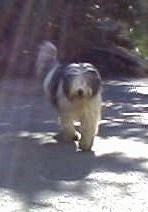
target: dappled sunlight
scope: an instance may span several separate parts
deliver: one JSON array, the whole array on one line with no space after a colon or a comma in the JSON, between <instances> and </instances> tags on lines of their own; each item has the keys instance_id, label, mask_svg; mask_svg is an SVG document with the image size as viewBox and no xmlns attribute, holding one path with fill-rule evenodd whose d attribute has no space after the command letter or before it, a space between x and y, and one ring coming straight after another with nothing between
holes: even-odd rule
<instances>
[{"instance_id":1,"label":"dappled sunlight","mask_svg":"<svg viewBox=\"0 0 148 212\"><path fill-rule=\"evenodd\" d=\"M56 143L58 142L54 139L52 138L57 134L54 132L37 132L35 133L27 131L20 131L20 133L19 131L17 135L19 139L20 138L29 138L35 140L37 140L35 141L41 144L44 144L49 143L50 140L50 143Z\"/></svg>"},{"instance_id":2,"label":"dappled sunlight","mask_svg":"<svg viewBox=\"0 0 148 212\"><path fill-rule=\"evenodd\" d=\"M120 138L134 138L137 140L142 140L143 142L147 142L148 134L148 101L146 93L148 90L148 85L146 80L141 81L141 80L130 81L126 80L128 81L123 81L119 82L115 81L107 82L104 89L104 106L103 115L101 123L100 134L101 137L105 137L116 136ZM138 93L138 88L140 90Z\"/></svg>"},{"instance_id":3,"label":"dappled sunlight","mask_svg":"<svg viewBox=\"0 0 148 212\"><path fill-rule=\"evenodd\" d=\"M12 189L8 189L7 192L4 188L0 188L0 198L1 202L0 207L1 211L21 211L19 210L25 206L23 202L23 196L21 196L16 192Z\"/></svg>"},{"instance_id":4,"label":"dappled sunlight","mask_svg":"<svg viewBox=\"0 0 148 212\"><path fill-rule=\"evenodd\" d=\"M1 200L6 208L5 198L15 202L14 206L16 210L27 207L25 209L36 207L44 209L53 207L56 210L61 210L57 205L59 198L61 202L66 198L71 202L73 207L80 201L86 207L81 207L82 211L86 209L87 204L91 204L92 198L98 202L98 196L97 191L99 191L101 202L103 198L100 192L105 192L109 194L112 201L112 192L118 196L121 194L127 197L132 196L135 191L139 193L139 182L145 192L144 184L142 180L148 173L148 149L147 138L148 134L147 125L147 104L144 95L136 96L134 92L129 92L130 85L123 82L109 83L105 85L104 94L104 98L103 115L100 124L100 132L95 138L94 144L91 152L85 153L77 149L78 143L71 141L62 141L61 136L57 140L55 136L59 129L58 120L57 115L44 99L43 96L34 91L27 95L18 90L11 95L9 92L0 95L1 100L0 129L1 127L0 142L0 186ZM80 123L75 123L78 128ZM68 211L69 205L66 206Z\"/></svg>"},{"instance_id":5,"label":"dappled sunlight","mask_svg":"<svg viewBox=\"0 0 148 212\"><path fill-rule=\"evenodd\" d=\"M131 88L131 90L129 91L134 92L138 94L139 92L139 94L148 95L148 90L147 86L143 87L144 86L139 86L141 87Z\"/></svg>"},{"instance_id":6,"label":"dappled sunlight","mask_svg":"<svg viewBox=\"0 0 148 212\"><path fill-rule=\"evenodd\" d=\"M97 156L105 154L114 154L112 153L117 152L121 155L125 157L136 159L141 158L147 158L148 156L148 146L146 143L142 143L139 141L135 140L134 136L133 138L122 139L119 137L113 136L106 139L96 137L93 148L95 151L95 155Z\"/></svg>"},{"instance_id":7,"label":"dappled sunlight","mask_svg":"<svg viewBox=\"0 0 148 212\"><path fill-rule=\"evenodd\" d=\"M143 90L146 90L146 88L148 85L148 79L146 78L144 78L140 80L136 79L132 80L130 84L131 84L131 88L130 91L133 92L139 89L139 88L143 88Z\"/></svg>"},{"instance_id":8,"label":"dappled sunlight","mask_svg":"<svg viewBox=\"0 0 148 212\"><path fill-rule=\"evenodd\" d=\"M146 77L148 73L148 26L147 22L148 12L148 0L124 1L126 0L98 1L63 1L59 0L51 1L47 0L39 1L32 0L22 1L16 0L12 1L2 0L0 4L0 120L0 212L74 212L148 212L148 206L147 196L148 190L148 79L138 79L138 77ZM53 42L58 48L58 58L63 67L68 63L80 63L85 62L92 63L100 73L102 80L106 80L103 86L102 120L98 122L99 131L94 140L92 151L84 152L79 148L79 141L75 141L62 137L62 133L57 134L60 127L57 114L44 95L43 78L36 75L37 66L36 61L40 44L46 40ZM50 70L51 55L46 59L47 64L46 71ZM75 123L76 130L81 130L80 122ZM55 92L53 91L52 99L56 99ZM130 79L133 75L137 79Z\"/></svg>"}]
</instances>

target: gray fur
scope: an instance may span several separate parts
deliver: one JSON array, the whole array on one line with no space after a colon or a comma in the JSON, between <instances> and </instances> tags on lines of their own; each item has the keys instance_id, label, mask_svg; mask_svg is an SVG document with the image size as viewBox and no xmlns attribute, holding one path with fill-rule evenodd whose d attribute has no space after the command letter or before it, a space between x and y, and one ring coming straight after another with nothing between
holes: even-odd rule
<instances>
[{"instance_id":1,"label":"gray fur","mask_svg":"<svg viewBox=\"0 0 148 212\"><path fill-rule=\"evenodd\" d=\"M48 98L53 105L56 109L60 117L61 123L61 129L63 134L68 138L73 139L77 138L80 143L79 147L84 151L90 151L93 144L94 137L98 130L98 122L101 118L101 107L102 97L101 93L102 89L101 82L101 78L98 71L92 64L86 63L73 63L66 65L61 65L57 59L57 50L55 46L50 42L45 42L41 47L38 58L37 65L37 72L41 73L44 68L45 64L48 64L49 71L47 75L44 80L43 85L45 93ZM79 121L81 125L80 128L80 133L75 129L74 122Z\"/></svg>"},{"instance_id":2,"label":"gray fur","mask_svg":"<svg viewBox=\"0 0 148 212\"><path fill-rule=\"evenodd\" d=\"M91 97L94 97L98 92L100 88L101 90L101 78L99 74L97 69L92 65L87 63L75 63L71 64L66 67L65 68L63 76L63 82L64 80L63 86L63 90L66 96L69 97L69 89L72 82L75 78L77 75L81 73L85 78L86 82L87 82L88 86L92 88L93 92Z\"/></svg>"}]
</instances>

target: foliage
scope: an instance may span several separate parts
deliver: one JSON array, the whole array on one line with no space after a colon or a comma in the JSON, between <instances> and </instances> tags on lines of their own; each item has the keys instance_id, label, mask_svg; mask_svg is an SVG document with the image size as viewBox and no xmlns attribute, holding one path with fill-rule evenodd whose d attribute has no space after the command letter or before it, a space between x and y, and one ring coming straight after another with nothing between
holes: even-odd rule
<instances>
[{"instance_id":1,"label":"foliage","mask_svg":"<svg viewBox=\"0 0 148 212\"><path fill-rule=\"evenodd\" d=\"M111 1L103 0L80 0L76 1L72 0L28 0L24 1L16 0L0 0L0 62L3 72L14 75L14 73L27 75L31 76L33 73L37 50L38 45L44 40L51 40L58 46L59 52L59 58L63 61L76 61L87 60L89 62L93 62L100 67L105 67L103 70L104 75L110 75L109 72L113 73L117 67L120 67L118 72L123 73L126 67L126 72L133 74L135 69L136 64L140 64L143 63L142 58L138 56L135 50L136 45L139 45L141 52L147 55L147 50L143 48L147 41L147 36L148 29L141 33L139 33L141 28L145 27L147 25L145 17L148 16L148 10L144 9L148 6L147 0L109 0ZM101 63L102 59L109 64L119 64L116 66L111 68L105 64ZM127 68L133 59L133 55L135 55L135 64L131 66L133 67ZM104 53L100 48L106 49ZM95 50L95 60L93 55ZM108 57L110 62L105 59Z\"/></svg>"}]
</instances>

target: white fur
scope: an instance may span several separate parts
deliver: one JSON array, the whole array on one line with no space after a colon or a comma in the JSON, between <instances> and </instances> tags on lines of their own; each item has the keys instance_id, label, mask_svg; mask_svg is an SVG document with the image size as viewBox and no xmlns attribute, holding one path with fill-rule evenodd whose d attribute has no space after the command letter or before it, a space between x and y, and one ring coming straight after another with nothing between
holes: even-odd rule
<instances>
[{"instance_id":1,"label":"white fur","mask_svg":"<svg viewBox=\"0 0 148 212\"><path fill-rule=\"evenodd\" d=\"M80 74L76 76L74 81L73 82L71 86L71 92L70 90L71 96L72 97L76 95L77 95L78 90L82 90L84 95L85 96L87 97L92 95L92 89L88 87L86 82L83 76L83 75Z\"/></svg>"},{"instance_id":2,"label":"white fur","mask_svg":"<svg viewBox=\"0 0 148 212\"><path fill-rule=\"evenodd\" d=\"M63 94L61 87L62 86L59 86L58 95L58 103L59 107L58 112L61 118L61 123L63 132L69 137L73 139L74 138L80 139L80 146L82 150L86 151L90 150L93 144L93 142L94 138L98 131L99 122L101 119L101 95L99 92L97 96L96 96L90 100L91 99L84 99L80 101L79 100L75 100L71 103ZM81 122L80 129L80 135L75 129L74 124L75 120Z\"/></svg>"},{"instance_id":3,"label":"white fur","mask_svg":"<svg viewBox=\"0 0 148 212\"><path fill-rule=\"evenodd\" d=\"M79 67L75 72L76 76L73 81L70 88L70 92L71 100L68 99L64 93L63 90L62 80L59 81L58 87L56 92L57 104L56 109L60 117L61 121L62 132L70 139L75 139L80 140L80 148L84 151L88 151L92 148L94 138L98 131L98 125L101 118L101 88L98 92L94 97L91 97L92 93L91 88L87 86L85 79L81 73ZM51 99L52 94L49 89L49 86L52 80L53 75L56 71L60 64L55 56L57 50L55 46L50 42L44 42L43 47L41 47L39 54L40 55L38 62L37 61L39 68L41 65L39 64L44 64L48 57L52 61L51 68L49 72L45 78L43 85L46 96ZM82 89L84 94L83 98L77 98L76 94L77 94L78 89ZM80 128L80 132L76 131L74 124L75 121L79 121L81 124Z\"/></svg>"}]
</instances>

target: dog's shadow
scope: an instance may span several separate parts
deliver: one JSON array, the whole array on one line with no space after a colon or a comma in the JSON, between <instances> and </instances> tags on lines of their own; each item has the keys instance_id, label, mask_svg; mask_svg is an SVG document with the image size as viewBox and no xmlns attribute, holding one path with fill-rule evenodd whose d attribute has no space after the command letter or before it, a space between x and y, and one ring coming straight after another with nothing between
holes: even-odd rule
<instances>
[{"instance_id":1,"label":"dog's shadow","mask_svg":"<svg viewBox=\"0 0 148 212\"><path fill-rule=\"evenodd\" d=\"M7 135L0 144L0 154L1 158L0 163L0 173L1 171L0 180L0 187L8 187L17 191L25 193L33 193L42 190L47 189L56 190L58 186L58 181L75 181L80 180L86 177L91 171L94 158L93 152L85 153L80 151L76 152L76 144L71 141L65 141L58 139L58 141L54 139L49 140L45 143L42 139L34 138L28 136L24 137L14 136L14 138L12 134L11 138Z\"/></svg>"},{"instance_id":2,"label":"dog's shadow","mask_svg":"<svg viewBox=\"0 0 148 212\"><path fill-rule=\"evenodd\" d=\"M104 154L97 157L93 152L87 152L76 151L76 144L73 142L63 141L61 140L57 141L51 137L46 143L44 139L38 138L33 138L28 136L22 137L10 135L10 136L3 137L3 140L0 144L0 188L12 190L21 195L25 196L26 203L32 205L34 200L34 197L41 192L48 191L48 193L53 192L55 193L72 192L76 193L80 195L85 193L87 189L87 182L86 177L93 172L101 172L108 171L118 173L133 171L147 172L140 165L144 160L130 160L126 158L122 157L122 153L118 152L113 152L109 154Z\"/></svg>"}]
</instances>

